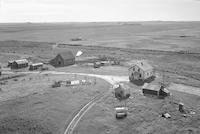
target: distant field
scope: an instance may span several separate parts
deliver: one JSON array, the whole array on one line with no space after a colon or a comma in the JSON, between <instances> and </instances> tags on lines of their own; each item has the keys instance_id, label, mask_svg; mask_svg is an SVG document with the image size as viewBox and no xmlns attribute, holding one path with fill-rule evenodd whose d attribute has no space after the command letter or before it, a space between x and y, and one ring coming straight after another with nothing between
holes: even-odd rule
<instances>
[{"instance_id":1,"label":"distant field","mask_svg":"<svg viewBox=\"0 0 200 134\"><path fill-rule=\"evenodd\" d=\"M200 51L200 22L133 22L129 22L124 23L120 22L116 23L60 23L34 24L30 23L18 24L0 24L0 40L16 40L31 41L48 42L65 43L74 44L102 46L117 47L123 48L142 49L166 50L171 51L187 50L196 52ZM84 40L80 41L71 41L72 38L76 38L80 37Z\"/></svg>"}]
</instances>

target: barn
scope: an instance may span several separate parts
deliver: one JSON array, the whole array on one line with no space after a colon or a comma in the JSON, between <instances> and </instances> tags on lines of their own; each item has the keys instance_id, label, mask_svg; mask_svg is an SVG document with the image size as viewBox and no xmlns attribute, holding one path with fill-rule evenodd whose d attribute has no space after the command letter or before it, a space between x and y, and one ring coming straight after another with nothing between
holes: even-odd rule
<instances>
[{"instance_id":1,"label":"barn","mask_svg":"<svg viewBox=\"0 0 200 134\"><path fill-rule=\"evenodd\" d=\"M50 61L50 64L56 67L62 67L71 65L75 64L75 57L71 51L64 51L66 52L62 52L58 54L57 55L55 58Z\"/></svg>"}]
</instances>

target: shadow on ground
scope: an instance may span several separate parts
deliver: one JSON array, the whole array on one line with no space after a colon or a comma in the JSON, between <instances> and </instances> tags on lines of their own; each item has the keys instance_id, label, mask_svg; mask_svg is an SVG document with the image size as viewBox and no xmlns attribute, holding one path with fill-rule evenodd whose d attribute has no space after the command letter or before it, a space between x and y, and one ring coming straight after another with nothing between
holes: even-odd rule
<instances>
[{"instance_id":1,"label":"shadow on ground","mask_svg":"<svg viewBox=\"0 0 200 134\"><path fill-rule=\"evenodd\" d=\"M145 82L146 83L150 83L155 80L156 77L154 76L151 77L145 80L131 80L130 82L138 86L143 86Z\"/></svg>"}]
</instances>

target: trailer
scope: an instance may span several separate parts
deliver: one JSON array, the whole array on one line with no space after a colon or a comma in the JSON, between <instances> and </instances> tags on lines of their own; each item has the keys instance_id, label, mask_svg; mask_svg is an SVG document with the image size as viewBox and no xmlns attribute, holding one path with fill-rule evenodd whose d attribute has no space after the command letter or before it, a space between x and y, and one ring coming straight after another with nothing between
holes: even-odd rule
<instances>
[{"instance_id":1,"label":"trailer","mask_svg":"<svg viewBox=\"0 0 200 134\"><path fill-rule=\"evenodd\" d=\"M128 108L126 107L116 107L115 109L116 115L116 117L117 119L121 119L127 117Z\"/></svg>"}]
</instances>

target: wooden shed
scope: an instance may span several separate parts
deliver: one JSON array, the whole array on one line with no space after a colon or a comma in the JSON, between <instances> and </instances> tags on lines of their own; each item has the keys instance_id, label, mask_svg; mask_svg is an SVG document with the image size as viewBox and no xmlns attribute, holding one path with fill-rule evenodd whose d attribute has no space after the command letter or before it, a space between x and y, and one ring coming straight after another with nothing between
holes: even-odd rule
<instances>
[{"instance_id":1,"label":"wooden shed","mask_svg":"<svg viewBox=\"0 0 200 134\"><path fill-rule=\"evenodd\" d=\"M17 69L24 68L28 67L28 61L26 59L22 59L20 60L16 60L11 63L10 64L11 69Z\"/></svg>"},{"instance_id":2,"label":"wooden shed","mask_svg":"<svg viewBox=\"0 0 200 134\"><path fill-rule=\"evenodd\" d=\"M43 67L43 63L35 63L30 65L29 70L36 70Z\"/></svg>"},{"instance_id":3,"label":"wooden shed","mask_svg":"<svg viewBox=\"0 0 200 134\"><path fill-rule=\"evenodd\" d=\"M164 87L162 85L156 84L148 84L146 82L142 88L142 91L144 95L155 95L153 96L163 97L170 96L170 92Z\"/></svg>"},{"instance_id":4,"label":"wooden shed","mask_svg":"<svg viewBox=\"0 0 200 134\"><path fill-rule=\"evenodd\" d=\"M57 55L55 58L50 61L50 64L56 67L60 67L67 66L75 64L75 57L71 51L64 51L66 52L62 52L58 54Z\"/></svg>"}]
</instances>

